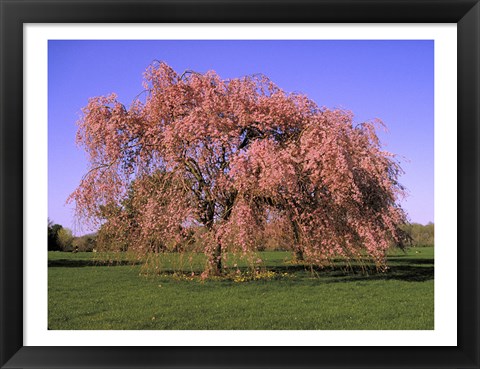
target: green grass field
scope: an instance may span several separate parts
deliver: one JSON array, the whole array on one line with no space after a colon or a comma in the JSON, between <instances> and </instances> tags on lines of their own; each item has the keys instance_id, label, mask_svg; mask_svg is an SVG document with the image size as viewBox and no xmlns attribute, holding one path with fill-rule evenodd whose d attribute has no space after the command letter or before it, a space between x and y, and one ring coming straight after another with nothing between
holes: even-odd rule
<instances>
[{"instance_id":1,"label":"green grass field","mask_svg":"<svg viewBox=\"0 0 480 369\"><path fill-rule=\"evenodd\" d=\"M261 279L251 280L246 276L224 280L202 280L189 277L192 272L197 273L203 269L202 256L195 256L191 267L177 255L170 255L161 267L166 273L156 276L143 276L141 265L132 265L124 261L91 253L73 253L49 252L48 285L48 327L55 330L90 329L137 329L158 330L167 329L184 330L225 329L260 330L280 329L299 330L428 330L434 329L434 248L411 248L406 254L397 250L389 256L389 269L382 274L372 270L367 274L357 269L346 271L339 263L334 267L312 273L308 268L290 263L291 254L286 252L264 252L259 254L267 268ZM173 274L180 266L185 270L185 274ZM238 263L239 268L245 266L232 259L231 264Z\"/></svg>"}]
</instances>

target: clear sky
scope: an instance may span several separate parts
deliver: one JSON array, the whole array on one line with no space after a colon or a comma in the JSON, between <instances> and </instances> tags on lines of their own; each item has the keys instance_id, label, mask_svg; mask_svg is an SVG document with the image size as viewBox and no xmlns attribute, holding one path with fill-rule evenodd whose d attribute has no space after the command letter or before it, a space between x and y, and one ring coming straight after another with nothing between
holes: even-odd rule
<instances>
[{"instance_id":1,"label":"clear sky","mask_svg":"<svg viewBox=\"0 0 480 369\"><path fill-rule=\"evenodd\" d=\"M76 123L89 97L117 93L119 100L127 106L142 90L143 71L155 60L164 61L180 73L187 69L203 72L214 70L224 79L259 73L265 74L285 91L303 93L321 106L351 110L357 122L379 118L386 124L388 132L378 132L385 149L397 155L405 172L400 182L407 187L410 196L401 204L409 215L409 221L425 224L434 220L434 41L176 41L89 41L69 40L65 41L49 41L48 82L48 210L50 219L71 229L78 235L87 232L73 217L73 205L66 205L65 200L78 185L82 176L87 170L86 155L75 144Z\"/></svg>"}]
</instances>

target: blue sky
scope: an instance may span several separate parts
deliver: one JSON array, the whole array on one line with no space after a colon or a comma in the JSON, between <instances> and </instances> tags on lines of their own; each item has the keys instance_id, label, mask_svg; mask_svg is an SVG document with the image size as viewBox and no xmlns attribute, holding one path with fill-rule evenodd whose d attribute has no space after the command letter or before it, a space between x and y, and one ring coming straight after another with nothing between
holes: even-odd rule
<instances>
[{"instance_id":1,"label":"blue sky","mask_svg":"<svg viewBox=\"0 0 480 369\"><path fill-rule=\"evenodd\" d=\"M409 196L402 204L411 221L425 224L434 219L434 42L429 40L399 41L249 41L167 41L107 41L49 40L48 83L48 218L80 234L90 231L74 220L73 205L66 205L65 200L78 185L87 168L86 156L75 144L76 123L88 98L115 92L126 106L142 91L142 76L147 66L155 60L165 61L178 72L190 69L200 72L214 70L223 78L231 78L258 73L263 73L286 91L302 92L321 106L351 110L357 122L379 118L387 125L388 132L378 132L385 149L397 155L405 172L400 182L408 188Z\"/></svg>"}]
</instances>

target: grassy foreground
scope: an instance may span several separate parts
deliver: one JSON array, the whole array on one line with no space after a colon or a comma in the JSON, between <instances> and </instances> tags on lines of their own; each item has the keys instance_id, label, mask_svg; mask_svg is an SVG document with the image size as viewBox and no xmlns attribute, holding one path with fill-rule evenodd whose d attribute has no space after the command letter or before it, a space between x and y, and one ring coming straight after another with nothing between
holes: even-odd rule
<instances>
[{"instance_id":1,"label":"grassy foreground","mask_svg":"<svg viewBox=\"0 0 480 369\"><path fill-rule=\"evenodd\" d=\"M151 277L140 276L141 266L114 262L92 253L72 253L50 252L48 274L48 327L55 330L64 329L135 329L158 330L167 329L186 330L222 329L265 330L276 329L311 330L434 330L434 248L412 248L405 254L399 251L389 257L389 270L383 273L346 272L340 267L323 270L314 275L303 267L289 263L291 255L285 252L265 252L259 254L268 268L259 281L241 277L225 280L208 280L203 282L199 279L188 280L188 274L178 276L167 274Z\"/></svg>"}]
</instances>

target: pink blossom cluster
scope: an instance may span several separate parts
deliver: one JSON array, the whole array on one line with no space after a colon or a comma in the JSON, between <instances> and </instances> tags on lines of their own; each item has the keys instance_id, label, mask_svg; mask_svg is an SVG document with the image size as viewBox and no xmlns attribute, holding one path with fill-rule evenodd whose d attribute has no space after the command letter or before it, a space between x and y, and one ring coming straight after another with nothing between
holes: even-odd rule
<instances>
[{"instance_id":1,"label":"pink blossom cluster","mask_svg":"<svg viewBox=\"0 0 480 369\"><path fill-rule=\"evenodd\" d=\"M394 242L401 243L399 228L407 216L398 204L405 191L398 181L402 171L393 154L383 151L374 128L380 121L355 124L351 112L321 108L304 95L286 93L266 77L260 75L224 80L212 71L202 74L188 71L180 75L165 63L156 63L148 68L145 74L145 102L135 101L128 109L118 102L115 95L90 99L78 124L77 142L87 152L91 168L68 200L75 202L78 215L103 227L111 242L126 243L133 249L145 252L178 247L184 238L187 227L203 227L204 252L210 257L208 269L218 272L228 251L254 252L266 231L280 233L292 241L292 248L307 262L322 265L335 257L355 258L370 257L380 265L384 263L386 250Z\"/></svg>"}]
</instances>

